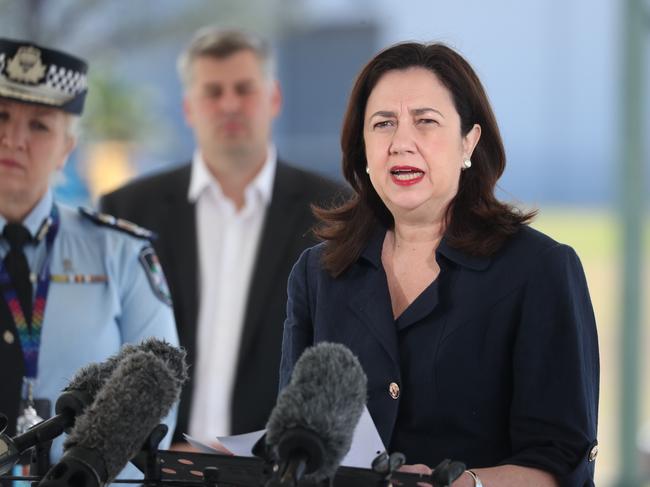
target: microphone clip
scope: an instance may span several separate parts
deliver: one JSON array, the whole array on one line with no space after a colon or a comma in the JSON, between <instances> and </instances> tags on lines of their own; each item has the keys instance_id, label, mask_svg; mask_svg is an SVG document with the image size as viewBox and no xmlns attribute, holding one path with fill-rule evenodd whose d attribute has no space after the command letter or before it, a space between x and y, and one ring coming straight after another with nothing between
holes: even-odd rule
<instances>
[{"instance_id":1,"label":"microphone clip","mask_svg":"<svg viewBox=\"0 0 650 487\"><path fill-rule=\"evenodd\" d=\"M436 466L433 470L430 477L430 481L434 487L448 487L466 471L466 467L464 463L456 461L452 461L449 459L444 459L441 463Z\"/></svg>"},{"instance_id":2,"label":"microphone clip","mask_svg":"<svg viewBox=\"0 0 650 487\"><path fill-rule=\"evenodd\" d=\"M406 460L405 455L399 452L394 452L389 455L388 453L384 451L377 456L372 462L371 469L383 477L380 485L388 487L388 486L392 485L392 477L394 473L398 471L400 467L404 465Z\"/></svg>"}]
</instances>

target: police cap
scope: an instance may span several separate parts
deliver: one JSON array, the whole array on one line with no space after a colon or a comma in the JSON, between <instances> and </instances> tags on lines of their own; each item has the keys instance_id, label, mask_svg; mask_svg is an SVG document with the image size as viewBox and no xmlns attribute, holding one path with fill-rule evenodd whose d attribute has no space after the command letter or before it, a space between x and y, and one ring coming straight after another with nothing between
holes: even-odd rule
<instances>
[{"instance_id":1,"label":"police cap","mask_svg":"<svg viewBox=\"0 0 650 487\"><path fill-rule=\"evenodd\" d=\"M58 108L66 112L78 115L82 114L85 97L87 92L87 63L81 59L63 52L43 47L29 41L17 41L4 38L0 38L0 97Z\"/></svg>"}]
</instances>

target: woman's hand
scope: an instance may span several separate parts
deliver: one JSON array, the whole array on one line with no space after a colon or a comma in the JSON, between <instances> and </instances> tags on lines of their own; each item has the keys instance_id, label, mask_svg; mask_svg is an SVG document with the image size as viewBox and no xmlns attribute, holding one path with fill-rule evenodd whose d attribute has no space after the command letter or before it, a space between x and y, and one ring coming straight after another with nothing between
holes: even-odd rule
<instances>
[{"instance_id":1,"label":"woman's hand","mask_svg":"<svg viewBox=\"0 0 650 487\"><path fill-rule=\"evenodd\" d=\"M404 465L398 469L399 471L409 473L413 473L430 476L432 472L432 469L426 465L422 464L414 464L412 465Z\"/></svg>"},{"instance_id":2,"label":"woman's hand","mask_svg":"<svg viewBox=\"0 0 650 487\"><path fill-rule=\"evenodd\" d=\"M558 484L555 478L547 472L537 469L512 465L504 465L485 469L472 469L482 480L483 487L497 486L502 487L518 486L525 485L531 487L557 487ZM398 471L419 474L429 476L432 472L431 468L423 464L403 465ZM475 487L474 479L468 474L464 472L452 485L452 487ZM423 487L431 487L431 484L424 482L417 484Z\"/></svg>"},{"instance_id":3,"label":"woman's hand","mask_svg":"<svg viewBox=\"0 0 650 487\"><path fill-rule=\"evenodd\" d=\"M399 470L401 472L418 474L428 476L430 476L432 472L432 469L426 465L422 464L415 464L411 465L406 465L402 466ZM474 483L472 478L468 474L463 473L452 485L452 487L474 487ZM431 484L426 482L419 482L418 485L422 487L431 487Z\"/></svg>"}]
</instances>

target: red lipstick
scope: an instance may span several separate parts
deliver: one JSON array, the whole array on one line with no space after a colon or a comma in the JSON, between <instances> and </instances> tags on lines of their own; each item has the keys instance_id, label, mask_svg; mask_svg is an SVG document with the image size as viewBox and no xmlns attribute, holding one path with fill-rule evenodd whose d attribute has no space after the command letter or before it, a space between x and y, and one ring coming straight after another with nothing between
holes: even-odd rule
<instances>
[{"instance_id":1,"label":"red lipstick","mask_svg":"<svg viewBox=\"0 0 650 487\"><path fill-rule=\"evenodd\" d=\"M11 159L7 158L4 158L0 159L0 166L11 167L17 168L21 166L18 162L18 161Z\"/></svg>"},{"instance_id":2,"label":"red lipstick","mask_svg":"<svg viewBox=\"0 0 650 487\"><path fill-rule=\"evenodd\" d=\"M411 166L393 166L390 170L392 181L396 184L402 186L410 186L418 183L424 178L425 172L418 168Z\"/></svg>"}]
</instances>

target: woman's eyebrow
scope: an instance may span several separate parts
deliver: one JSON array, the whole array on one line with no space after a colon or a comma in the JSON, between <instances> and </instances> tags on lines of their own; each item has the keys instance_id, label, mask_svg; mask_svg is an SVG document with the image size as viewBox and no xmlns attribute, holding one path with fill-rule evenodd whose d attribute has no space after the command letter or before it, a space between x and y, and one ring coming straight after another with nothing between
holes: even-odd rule
<instances>
[{"instance_id":1,"label":"woman's eyebrow","mask_svg":"<svg viewBox=\"0 0 650 487\"><path fill-rule=\"evenodd\" d=\"M430 107L425 107L421 108L417 108L413 109L410 111L412 115L422 115L429 112L434 112L436 113L443 118L445 118L443 114L438 110Z\"/></svg>"}]
</instances>

